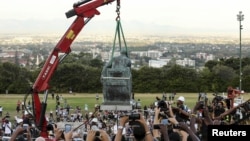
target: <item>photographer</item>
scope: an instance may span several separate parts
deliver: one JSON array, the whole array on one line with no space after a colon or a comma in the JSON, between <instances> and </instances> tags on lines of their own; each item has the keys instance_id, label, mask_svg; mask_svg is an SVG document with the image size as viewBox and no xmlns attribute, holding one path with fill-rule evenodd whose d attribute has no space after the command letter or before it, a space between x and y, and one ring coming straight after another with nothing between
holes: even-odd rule
<instances>
[{"instance_id":1,"label":"photographer","mask_svg":"<svg viewBox=\"0 0 250 141\"><path fill-rule=\"evenodd\" d=\"M207 126L209 125L218 124L217 121L213 121L210 114L209 109L206 103L203 102L205 101L197 101L193 109L191 120L191 124L190 127L195 134L199 136L202 141L207 141ZM194 128L194 124L197 123L197 129Z\"/></svg>"},{"instance_id":2,"label":"photographer","mask_svg":"<svg viewBox=\"0 0 250 141\"><path fill-rule=\"evenodd\" d=\"M4 135L10 137L12 133L12 123L7 119L6 118L3 124L4 130L5 128Z\"/></svg>"},{"instance_id":3,"label":"photographer","mask_svg":"<svg viewBox=\"0 0 250 141\"><path fill-rule=\"evenodd\" d=\"M115 141L121 141L122 137L122 132L124 127L127 122L132 122L133 134L136 141L141 141L143 140L148 141L152 141L153 139L153 137L149 128L146 121L145 120L142 115L143 114L139 114L139 118L137 119L129 119L129 116L123 116L121 117L119 123L120 121L120 126L118 126L118 130L116 135L115 137Z\"/></svg>"},{"instance_id":4,"label":"photographer","mask_svg":"<svg viewBox=\"0 0 250 141\"><path fill-rule=\"evenodd\" d=\"M196 130L193 129L194 127L195 120L192 116L191 119L192 119L190 123L190 127L186 122L179 122L175 119L177 118L172 117L168 119L171 124L173 125L172 128L173 128L171 133L170 131L169 134L169 139L172 141L176 141L180 140L185 141L190 140L195 141L199 141L201 140L197 137L196 133ZM171 109L170 111L172 112ZM171 107L170 105L169 107Z\"/></svg>"},{"instance_id":5,"label":"photographer","mask_svg":"<svg viewBox=\"0 0 250 141\"><path fill-rule=\"evenodd\" d=\"M165 104L163 104L163 102L159 102L162 104L158 104L158 107L155 108L154 126L153 134L155 138L159 139L160 141L164 140L165 141L180 141L181 139L181 135L180 137L179 132L176 131L174 127L176 126L174 125L178 125L178 121L176 120L172 110L171 104L167 102L164 101ZM162 114L159 114L163 111L164 111L166 115L167 116L163 116ZM158 128L158 130L155 129ZM159 127L156 127L157 126Z\"/></svg>"},{"instance_id":6,"label":"photographer","mask_svg":"<svg viewBox=\"0 0 250 141\"><path fill-rule=\"evenodd\" d=\"M173 112L177 121L180 122L187 122L185 121L189 120L189 115L187 106L183 103L185 103L185 98L182 96L181 96L177 99L176 106L178 107L172 107Z\"/></svg>"},{"instance_id":7,"label":"photographer","mask_svg":"<svg viewBox=\"0 0 250 141\"><path fill-rule=\"evenodd\" d=\"M157 118L160 119L160 123L164 124L164 125L168 124L168 117L170 116L169 113L170 115L169 110L169 103L163 100L159 100L157 104L157 109L155 109L155 117L159 117ZM156 111L159 110L160 110L158 114L156 116Z\"/></svg>"},{"instance_id":8,"label":"photographer","mask_svg":"<svg viewBox=\"0 0 250 141\"><path fill-rule=\"evenodd\" d=\"M164 141L170 141L169 139L167 125L161 124L159 123L161 122L159 116L161 109L157 107L156 107L154 111L155 111L154 121L153 125L154 125L153 133L153 137L158 139L160 141L164 139ZM159 130L155 128L155 125L158 125L159 126Z\"/></svg>"}]
</instances>

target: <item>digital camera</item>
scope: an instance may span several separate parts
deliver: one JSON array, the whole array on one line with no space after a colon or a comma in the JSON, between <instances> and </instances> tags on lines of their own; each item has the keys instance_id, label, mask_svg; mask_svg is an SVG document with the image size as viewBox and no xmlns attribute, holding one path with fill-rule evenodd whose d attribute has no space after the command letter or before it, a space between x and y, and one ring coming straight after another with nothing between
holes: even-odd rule
<instances>
[{"instance_id":1,"label":"digital camera","mask_svg":"<svg viewBox=\"0 0 250 141\"><path fill-rule=\"evenodd\" d=\"M161 111L168 111L168 107L165 101L164 100L160 100L161 101L158 101L157 105L159 109L160 107Z\"/></svg>"},{"instance_id":2,"label":"digital camera","mask_svg":"<svg viewBox=\"0 0 250 141\"><path fill-rule=\"evenodd\" d=\"M138 113L132 113L134 114L129 115L129 120L135 120L140 119L140 114Z\"/></svg>"}]
</instances>

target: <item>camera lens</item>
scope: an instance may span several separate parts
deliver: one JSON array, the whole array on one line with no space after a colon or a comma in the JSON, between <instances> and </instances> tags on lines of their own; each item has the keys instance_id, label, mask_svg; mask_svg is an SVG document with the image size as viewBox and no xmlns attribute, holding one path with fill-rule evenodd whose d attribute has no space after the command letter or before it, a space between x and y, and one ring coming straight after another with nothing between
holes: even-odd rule
<instances>
[{"instance_id":1,"label":"camera lens","mask_svg":"<svg viewBox=\"0 0 250 141\"><path fill-rule=\"evenodd\" d=\"M129 119L132 120L140 119L140 114L131 114L130 116L129 114Z\"/></svg>"},{"instance_id":2,"label":"camera lens","mask_svg":"<svg viewBox=\"0 0 250 141\"><path fill-rule=\"evenodd\" d=\"M100 136L100 132L98 131L96 131L95 136Z\"/></svg>"}]
</instances>

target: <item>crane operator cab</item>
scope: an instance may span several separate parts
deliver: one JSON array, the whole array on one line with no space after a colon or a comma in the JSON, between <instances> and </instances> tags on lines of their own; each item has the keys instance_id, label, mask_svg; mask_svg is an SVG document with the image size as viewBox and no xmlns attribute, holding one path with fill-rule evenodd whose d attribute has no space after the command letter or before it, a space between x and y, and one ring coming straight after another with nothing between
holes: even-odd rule
<instances>
[{"instance_id":1,"label":"crane operator cab","mask_svg":"<svg viewBox=\"0 0 250 141\"><path fill-rule=\"evenodd\" d=\"M120 55L112 58L111 59L103 68L101 77L101 81L103 85L103 95L104 101L101 106L101 110L132 110L132 104L131 106L132 96L132 84L131 65L131 61L129 57L128 56L127 50L124 49L120 51Z\"/></svg>"}]
</instances>

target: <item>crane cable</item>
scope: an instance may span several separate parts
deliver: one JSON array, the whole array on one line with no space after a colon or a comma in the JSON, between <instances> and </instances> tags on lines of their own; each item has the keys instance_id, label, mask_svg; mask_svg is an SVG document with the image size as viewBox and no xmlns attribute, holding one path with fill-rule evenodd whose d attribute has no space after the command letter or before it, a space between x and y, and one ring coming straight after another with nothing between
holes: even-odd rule
<instances>
[{"instance_id":1,"label":"crane cable","mask_svg":"<svg viewBox=\"0 0 250 141\"><path fill-rule=\"evenodd\" d=\"M121 39L121 35L122 37L124 46L126 50L127 57L129 57L128 54L127 44L126 43L123 31L120 18L120 0L117 0L116 10L117 14L116 21L116 27L115 36L113 44L113 47L111 59L111 61L114 56L114 52L116 43L116 39L118 38L118 42L119 46L118 45L120 52L121 50L122 43Z\"/></svg>"}]
</instances>

